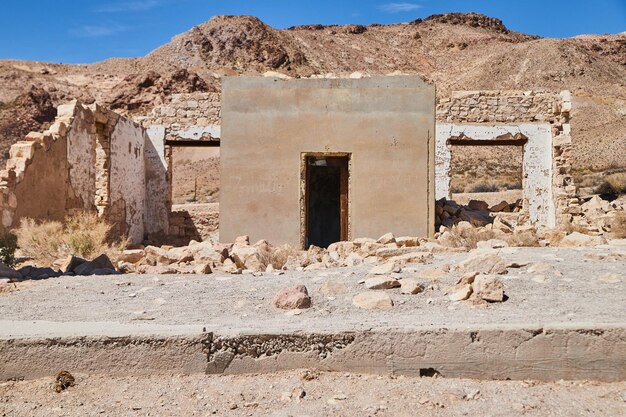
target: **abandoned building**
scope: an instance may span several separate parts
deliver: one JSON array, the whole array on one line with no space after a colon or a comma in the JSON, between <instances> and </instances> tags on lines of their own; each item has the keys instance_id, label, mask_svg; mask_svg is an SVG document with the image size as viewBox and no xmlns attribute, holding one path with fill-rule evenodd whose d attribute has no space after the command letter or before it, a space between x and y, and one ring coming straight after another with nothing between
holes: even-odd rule
<instances>
[{"instance_id":1,"label":"abandoned building","mask_svg":"<svg viewBox=\"0 0 626 417\"><path fill-rule=\"evenodd\" d=\"M56 121L47 132L30 134L12 147L6 169L0 172L2 228L7 230L17 226L21 218L61 220L75 210L94 210L115 225L115 233L128 236L133 243L148 241L185 241L206 237L191 214L172 210L172 149L178 146L220 146L221 152L220 241L232 241L240 234L277 243L326 246L333 241L378 236L390 231L398 235L428 236L435 233L435 199L450 198L450 153L458 146L514 146L523 148L523 214L527 223L550 229L570 222L579 204L570 173L571 138L570 125L571 98L569 92L503 91L454 92L451 97L435 99L435 88L416 76L387 76L356 79L309 79L287 80L275 77L223 78L223 93L174 94L170 103L156 107L149 115L132 121L97 105L85 106L76 102L59 107Z\"/></svg>"}]
</instances>

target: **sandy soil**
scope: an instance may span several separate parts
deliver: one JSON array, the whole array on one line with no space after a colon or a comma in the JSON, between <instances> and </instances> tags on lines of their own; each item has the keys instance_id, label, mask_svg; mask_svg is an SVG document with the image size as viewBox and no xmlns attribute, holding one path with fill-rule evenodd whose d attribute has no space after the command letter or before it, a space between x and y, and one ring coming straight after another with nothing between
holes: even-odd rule
<instances>
[{"instance_id":1,"label":"sandy soil","mask_svg":"<svg viewBox=\"0 0 626 417\"><path fill-rule=\"evenodd\" d=\"M94 375L76 375L76 385L59 394L52 389L52 378L23 382L7 382L0 385L0 415L5 416L208 416L419 416L592 416L614 417L626 415L626 382L616 383L571 382L539 383L528 381L479 381L437 378L416 378L350 374L322 373L301 370L278 374L231 376L177 376L112 378Z\"/></svg>"}]
</instances>

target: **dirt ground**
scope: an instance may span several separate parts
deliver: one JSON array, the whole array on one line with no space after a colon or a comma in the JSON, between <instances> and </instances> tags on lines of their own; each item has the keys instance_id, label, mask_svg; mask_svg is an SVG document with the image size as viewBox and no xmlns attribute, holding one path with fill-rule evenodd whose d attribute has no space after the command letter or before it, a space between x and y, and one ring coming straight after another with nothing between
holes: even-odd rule
<instances>
[{"instance_id":1,"label":"dirt ground","mask_svg":"<svg viewBox=\"0 0 626 417\"><path fill-rule=\"evenodd\" d=\"M425 292L415 295L402 295L399 289L386 290L395 304L392 310L384 311L363 310L352 304L353 295L365 290L362 283L370 269L370 265L314 271L289 271L279 276L273 273L233 275L227 274L160 276L138 275L123 275L103 277L67 277L22 283L18 291L0 295L0 336L24 329L36 320L51 322L100 322L153 325L185 325L206 326L207 331L227 332L232 329L295 331L304 329L338 331L377 328L411 328L423 326L540 325L553 324L623 324L626 301L626 247L605 247L579 249L551 248L505 248L498 252L507 263L528 264L520 268L508 267L508 274L500 275L508 300L480 307L467 302L451 302L444 291L463 274L453 271L438 278L427 278L434 268L456 264L474 254L444 253L436 255L430 263L407 265L396 277L416 279L426 287ZM295 314L271 307L271 300L281 288L304 283L312 298L312 307ZM21 325L8 332L8 322Z\"/></svg>"},{"instance_id":2,"label":"dirt ground","mask_svg":"<svg viewBox=\"0 0 626 417\"><path fill-rule=\"evenodd\" d=\"M54 392L52 378L0 384L0 416L8 416L184 416L418 416L568 416L591 416L616 417L626 415L626 382L615 383L571 382L540 383L529 381L480 381L438 378L417 378L318 372L300 370L277 374L230 376L166 376L113 378L95 375L76 375L76 385L60 393Z\"/></svg>"}]
</instances>

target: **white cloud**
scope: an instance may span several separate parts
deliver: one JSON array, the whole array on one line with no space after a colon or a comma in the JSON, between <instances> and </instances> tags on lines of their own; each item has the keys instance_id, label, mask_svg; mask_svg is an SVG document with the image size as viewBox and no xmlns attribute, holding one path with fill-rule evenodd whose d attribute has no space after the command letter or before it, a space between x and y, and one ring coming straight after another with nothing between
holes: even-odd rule
<instances>
[{"instance_id":1,"label":"white cloud","mask_svg":"<svg viewBox=\"0 0 626 417\"><path fill-rule=\"evenodd\" d=\"M160 5L161 0L134 0L132 1L124 1L110 4L96 9L96 12L101 13L110 13L133 12L137 12L146 11L154 8Z\"/></svg>"},{"instance_id":2,"label":"white cloud","mask_svg":"<svg viewBox=\"0 0 626 417\"><path fill-rule=\"evenodd\" d=\"M110 25L105 24L101 25L84 25L74 29L70 30L70 35L81 38L89 38L106 37L114 35L128 30L129 29L125 26L114 24Z\"/></svg>"},{"instance_id":3,"label":"white cloud","mask_svg":"<svg viewBox=\"0 0 626 417\"><path fill-rule=\"evenodd\" d=\"M379 6L380 10L387 13L400 13L413 11L421 8L422 6L418 4L412 3L389 3Z\"/></svg>"}]
</instances>

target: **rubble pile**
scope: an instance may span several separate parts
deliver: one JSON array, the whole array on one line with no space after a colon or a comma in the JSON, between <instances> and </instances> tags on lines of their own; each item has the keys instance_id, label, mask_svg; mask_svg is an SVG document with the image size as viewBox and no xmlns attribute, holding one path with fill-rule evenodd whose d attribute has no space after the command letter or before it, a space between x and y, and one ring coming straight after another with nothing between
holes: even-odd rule
<instances>
[{"instance_id":1,"label":"rubble pile","mask_svg":"<svg viewBox=\"0 0 626 417\"><path fill-rule=\"evenodd\" d=\"M436 227L443 226L450 228L462 221L468 222L475 227L482 227L494 222L495 216L491 213L515 213L515 215L505 217L514 218L519 217L522 207L522 199L518 200L514 203L510 203L503 201L491 207L484 201L478 200L470 200L467 205L461 205L452 200L442 199L436 201L435 207Z\"/></svg>"},{"instance_id":2,"label":"rubble pile","mask_svg":"<svg viewBox=\"0 0 626 417\"><path fill-rule=\"evenodd\" d=\"M612 229L616 223L616 218L621 215L622 216L626 215L626 199L623 197L610 202L597 195L579 198L581 204L570 207L571 219L571 224L574 229L589 235L605 235L603 234L614 232Z\"/></svg>"}]
</instances>

